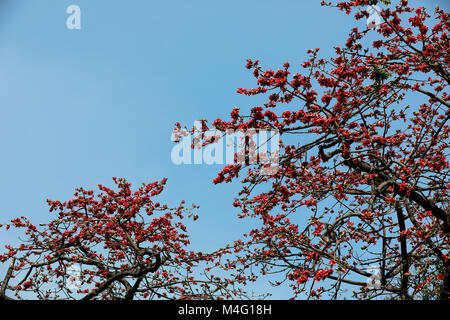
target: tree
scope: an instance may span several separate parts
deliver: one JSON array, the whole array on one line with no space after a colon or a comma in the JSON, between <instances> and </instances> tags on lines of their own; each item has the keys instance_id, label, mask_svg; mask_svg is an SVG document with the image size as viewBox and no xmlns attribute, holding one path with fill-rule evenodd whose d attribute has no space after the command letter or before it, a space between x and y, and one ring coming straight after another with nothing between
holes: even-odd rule
<instances>
[{"instance_id":1,"label":"tree","mask_svg":"<svg viewBox=\"0 0 450 320\"><path fill-rule=\"evenodd\" d=\"M424 8L410 8L407 0L400 0L395 7L388 1L381 1L391 7L379 12L383 23L374 30L353 28L344 47L335 47L335 56L327 59L319 57L319 49L308 50L310 57L301 65L303 72L291 73L289 62L277 71L263 69L258 61L248 59L246 66L257 80L257 88L237 90L239 94L268 96L264 105L251 108L250 115L242 115L239 108L234 109L228 122L218 118L211 124L221 133L236 130L253 133L245 138L245 154L236 154L236 163L226 166L212 182L217 183L231 182L242 174L242 189L233 204L240 212L240 217L256 218L259 224L231 245L211 253L190 251L186 226L182 222L185 215L196 220L196 215L182 203L175 209L154 201L163 190L166 180L145 184L134 193L126 179L115 179L117 191L99 185L100 192L95 196L92 190L77 189L73 199L66 202L48 200L50 211L58 215L50 222L36 227L25 217L15 219L0 228L23 230L26 238L18 246L6 245L7 252L0 254L0 262L9 262L9 267L0 286L0 299L32 297L43 299L71 298L92 299L122 299L145 298L178 299L217 299L247 296L241 287L269 273L279 278L273 285L290 284L294 297L319 298L323 297L340 298L347 288L352 288L356 298L429 299L450 299L450 244L449 171L448 150L450 109L449 84L449 14L436 7L433 20ZM278 130L281 149L277 168L268 170L267 154L249 155L256 150L252 138L264 130ZM356 9L356 20L368 17L367 6L377 4L374 0L354 0L336 3L337 8L349 14ZM206 120L201 120L202 133L191 147L204 147L219 141L221 135L205 138ZM176 137L187 134L177 122ZM223 274L224 279L210 273L213 268Z\"/></svg>"},{"instance_id":2,"label":"tree","mask_svg":"<svg viewBox=\"0 0 450 320\"><path fill-rule=\"evenodd\" d=\"M229 120L216 119L211 125L223 134L229 130L279 130L281 150L278 172L269 176L260 173L265 164L237 163L225 166L213 183L229 182L242 175L242 189L233 204L242 211L241 217L256 217L261 223L232 246L239 256L228 264L227 268L250 274L243 282L255 280L254 268L258 266L261 275L276 274L283 279L274 284L290 283L295 298L304 291L308 298L319 298L328 294L337 299L345 288L351 287L356 298L389 297L395 299L448 299L450 294L449 234L450 230L449 195L449 163L448 159L450 106L448 88L450 78L449 15L437 6L433 20L424 8L411 8L406 0L402 0L395 6L381 10L382 24L375 30L353 28L344 47L335 47L335 56L328 59L320 58L318 49L308 51L309 59L302 64L303 72L291 73L289 62L277 71L263 69L258 60L248 60L246 66L257 80L257 88L237 90L239 94L269 96L263 106L253 107L249 115L242 115L239 108L234 109ZM348 14L356 10L355 19L368 18L367 5L377 4L372 1L356 0L337 3L336 7Z\"/></svg>"},{"instance_id":3,"label":"tree","mask_svg":"<svg viewBox=\"0 0 450 320\"><path fill-rule=\"evenodd\" d=\"M0 226L6 229L15 228L24 230L26 238L16 247L7 244L7 252L0 255L0 262L10 261L10 266L0 287L0 299L13 299L7 292L11 292L18 298L47 299L152 299L213 299L225 297L245 297L244 292L233 289L235 285L207 272L216 266L212 263L220 260L220 255L186 250L189 243L186 227L182 221L185 215L196 220L197 216L193 212L198 206L186 207L183 200L178 207L172 209L155 201L155 197L163 191L166 179L143 185L133 193L130 184L124 179L114 179L118 191L100 185L97 197L92 190L77 189L73 199L65 202L47 200L51 211L57 215L51 222L36 227L25 217L13 219L10 224Z\"/></svg>"}]
</instances>

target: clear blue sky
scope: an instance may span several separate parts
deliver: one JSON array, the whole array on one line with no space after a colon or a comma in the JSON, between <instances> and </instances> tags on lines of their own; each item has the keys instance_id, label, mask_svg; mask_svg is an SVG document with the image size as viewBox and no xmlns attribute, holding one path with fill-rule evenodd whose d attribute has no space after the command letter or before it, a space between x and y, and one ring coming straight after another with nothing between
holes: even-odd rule
<instances>
[{"instance_id":1,"label":"clear blue sky","mask_svg":"<svg viewBox=\"0 0 450 320\"><path fill-rule=\"evenodd\" d=\"M170 154L173 144L170 140L174 122L178 121L190 127L196 119L226 117L235 105L244 111L257 104L258 100L235 94L237 87L253 87L254 79L244 67L246 57L258 59L269 68L278 68L288 60L295 66L306 59L306 49L320 47L325 57L330 53L333 46L344 44L349 30L354 26L365 27L364 21L357 22L335 9L320 6L320 0L174 1L130 0L126 1L87 0L0 0L0 183L1 223L24 214L37 223L50 219L45 198L68 200L76 187L95 188L96 184L112 185L111 176L123 177L136 184L168 177L168 185L160 201L175 205L181 199L200 205L200 220L190 227L193 247L207 250L215 248L237 238L250 227L250 221L238 220L232 202L239 189L239 184L213 186L212 181L221 166L177 166L171 163ZM81 6L82 30L67 30L66 25L66 8L72 4ZM0 243L12 241L15 236L11 234L0 234ZM445 1L423 1L426 7L433 8L437 2L448 8ZM289 292L274 290L274 298L285 298Z\"/></svg>"}]
</instances>

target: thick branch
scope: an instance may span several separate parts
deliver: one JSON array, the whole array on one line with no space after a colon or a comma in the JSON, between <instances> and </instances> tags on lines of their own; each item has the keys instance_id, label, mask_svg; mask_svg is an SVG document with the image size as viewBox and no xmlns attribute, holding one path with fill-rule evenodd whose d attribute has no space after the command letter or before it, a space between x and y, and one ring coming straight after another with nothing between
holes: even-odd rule
<instances>
[{"instance_id":1,"label":"thick branch","mask_svg":"<svg viewBox=\"0 0 450 320\"><path fill-rule=\"evenodd\" d=\"M404 233L406 228L405 225L405 221L402 210L398 202L395 208L399 225L400 235L399 237L401 253L402 265L401 291L402 299L406 299L408 296L407 292L408 290L408 283L409 261L407 249L406 235Z\"/></svg>"},{"instance_id":2,"label":"thick branch","mask_svg":"<svg viewBox=\"0 0 450 320\"><path fill-rule=\"evenodd\" d=\"M0 291L0 300L7 300L11 299L9 298L5 295L6 291L9 281L12 276L12 273L14 268L15 262L15 258L12 258L12 260L10 264L4 279L1 286Z\"/></svg>"},{"instance_id":3,"label":"thick branch","mask_svg":"<svg viewBox=\"0 0 450 320\"><path fill-rule=\"evenodd\" d=\"M161 264L160 254L159 253L155 255L156 260L155 263L150 266L142 268L138 268L138 270L133 271L131 270L119 272L115 274L109 278L101 285L82 298L82 300L89 300L95 297L110 287L115 281L119 281L125 277L130 276L138 278L150 272L156 272L159 268Z\"/></svg>"}]
</instances>

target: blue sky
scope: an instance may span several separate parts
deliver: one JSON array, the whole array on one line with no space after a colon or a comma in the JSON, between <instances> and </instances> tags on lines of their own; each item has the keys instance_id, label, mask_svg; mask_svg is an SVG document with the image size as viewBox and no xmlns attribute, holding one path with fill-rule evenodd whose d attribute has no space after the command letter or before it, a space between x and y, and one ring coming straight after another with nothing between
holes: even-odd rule
<instances>
[{"instance_id":1,"label":"blue sky","mask_svg":"<svg viewBox=\"0 0 450 320\"><path fill-rule=\"evenodd\" d=\"M363 21L357 22L336 9L320 7L320 0L303 1L285 0L275 1L257 0L235 1L165 1L139 0L125 1L89 0L4 0L0 7L0 173L1 222L24 214L37 223L50 219L45 199L70 200L75 187L95 188L96 184L112 185L112 176L123 177L136 184L168 177L168 185L160 200L175 206L181 199L200 205L198 222L190 226L193 247L206 250L213 249L237 238L251 226L251 221L237 220L236 209L230 206L239 189L239 184L213 186L212 181L221 166L177 166L171 163L170 154L173 144L170 140L173 124L178 121L190 127L196 119L226 118L233 107L238 106L244 111L258 104L258 99L236 95L236 87L253 87L254 79L244 67L246 58L259 59L264 67L277 68L289 60L294 67L305 60L307 49L319 47L323 56L329 56L333 46L345 43L348 31L354 26L365 27ZM67 30L66 25L66 9L71 3L81 7L81 30ZM15 234L0 234L0 243L13 241ZM424 1L426 7L431 8L437 3L449 9L445 1ZM273 290L274 298L286 298L289 292Z\"/></svg>"}]
</instances>

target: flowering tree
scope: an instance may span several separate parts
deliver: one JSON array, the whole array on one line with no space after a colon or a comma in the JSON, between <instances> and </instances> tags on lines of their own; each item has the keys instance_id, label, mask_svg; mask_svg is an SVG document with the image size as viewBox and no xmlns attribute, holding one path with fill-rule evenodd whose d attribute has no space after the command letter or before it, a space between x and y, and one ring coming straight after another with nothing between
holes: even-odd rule
<instances>
[{"instance_id":1,"label":"flowering tree","mask_svg":"<svg viewBox=\"0 0 450 320\"><path fill-rule=\"evenodd\" d=\"M234 289L234 284L223 280L204 271L215 267L208 265L221 257L216 254L206 254L187 250L189 241L185 225L181 222L185 215L196 220L197 216L191 211L197 207L186 208L183 200L177 208L171 209L154 200L163 190L166 180L145 184L133 193L130 184L124 179L114 179L118 191L99 185L100 193L96 196L91 190L77 189L73 199L65 202L47 200L51 211L58 216L49 223L36 227L25 217L12 220L10 224L0 226L6 229L15 228L24 230L26 238L18 247L6 246L7 252L0 255L0 262L10 261L10 265L0 286L0 299L12 299L10 292L18 298L49 299L152 299L211 299L234 296L245 297L244 293ZM198 265L202 266L202 272L196 271Z\"/></svg>"},{"instance_id":2,"label":"flowering tree","mask_svg":"<svg viewBox=\"0 0 450 320\"><path fill-rule=\"evenodd\" d=\"M352 288L356 298L390 297L396 299L450 299L449 235L450 231L448 138L450 113L449 80L449 14L437 7L432 18L424 8L413 8L404 0L395 5L385 0L389 7L380 12L380 25L361 30L353 28L344 47L335 47L335 56L328 59L320 58L318 49L308 50L309 58L301 65L303 72L292 72L288 62L279 70L264 70L258 61L248 60L246 66L257 80L257 88L237 90L240 94L267 96L265 104L253 108L246 116L236 107L228 121L218 119L211 123L218 132L272 130L280 133L281 152L276 170L267 162L255 163L247 160L268 158L265 153L254 157L239 154L235 157L246 161L225 166L213 183L231 182L242 174L242 189L233 204L240 212L240 217L256 218L259 224L230 246L208 254L188 250L189 241L183 217L197 218L183 203L172 209L153 200L163 191L165 180L144 185L134 193L125 179L115 179L118 191L101 186L99 195L90 190L77 189L74 199L66 202L49 201L50 211L58 215L49 223L36 227L24 216L0 227L24 229L26 239L18 246L6 246L7 251L0 255L0 262L9 262L9 267L0 286L0 299L32 297L43 299L69 298L92 299L129 299L136 298L201 299L247 297L238 287L269 273L277 277L275 285L287 283L293 288L293 297L319 298L323 297L340 298L345 289ZM336 3L338 8L359 20L370 16L366 6L377 4L372 0L354 0ZM202 147L219 141L220 134L206 139L202 133L192 147ZM212 275L210 270L220 267L228 271L226 280ZM177 123L176 132L186 134ZM223 261L229 254L235 255L231 260ZM208 130L203 120L201 130Z\"/></svg>"},{"instance_id":3,"label":"flowering tree","mask_svg":"<svg viewBox=\"0 0 450 320\"><path fill-rule=\"evenodd\" d=\"M277 274L280 279L275 285L287 282L293 287L295 297L304 292L309 297L337 297L350 286L357 298L389 297L395 299L448 299L450 295L450 265L449 256L450 208L448 191L450 187L448 154L450 106L448 88L450 78L449 15L437 6L432 19L424 8L411 8L406 0L402 0L379 12L381 23L376 30L353 28L344 47L335 47L335 56L329 59L320 58L319 49L309 50L309 59L302 64L303 72L292 73L288 62L279 70L264 70L258 61L248 60L246 66L257 80L257 88L237 90L240 94L269 96L263 106L253 107L248 115L242 115L238 107L233 110L229 121L218 119L211 123L217 131L238 130L279 130L281 149L278 171L270 176L262 174L265 164L237 163L224 167L213 183L229 182L242 175L243 188L233 203L242 212L241 217L256 217L262 224L250 231L245 240L236 241L233 249L240 256L228 264L227 268L240 270L239 279L245 282L257 279L253 269L258 266L261 274ZM337 7L348 14L354 11L356 20L369 17L367 5L374 5L377 1L355 0L336 3Z\"/></svg>"}]
</instances>

